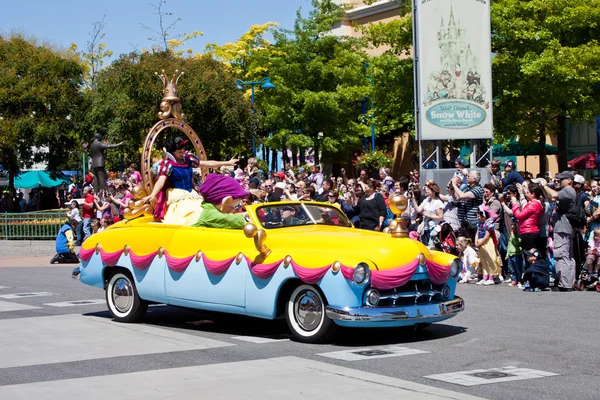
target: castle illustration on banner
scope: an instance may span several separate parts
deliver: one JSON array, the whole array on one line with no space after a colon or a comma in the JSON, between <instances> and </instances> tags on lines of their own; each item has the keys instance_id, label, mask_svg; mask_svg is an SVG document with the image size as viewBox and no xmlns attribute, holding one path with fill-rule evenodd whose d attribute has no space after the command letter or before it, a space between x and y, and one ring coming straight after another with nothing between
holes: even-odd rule
<instances>
[{"instance_id":1,"label":"castle illustration on banner","mask_svg":"<svg viewBox=\"0 0 600 400\"><path fill-rule=\"evenodd\" d=\"M485 109L489 109L489 101L486 89L481 83L481 78L478 68L478 60L473 55L470 45L467 40L466 29L456 22L452 6L451 8L447 27L444 23L444 17L441 18L441 25L437 33L437 43L440 50L440 67L430 73L426 91L423 97L423 104L427 107L438 101L447 100L466 100L481 104Z\"/></svg>"}]
</instances>

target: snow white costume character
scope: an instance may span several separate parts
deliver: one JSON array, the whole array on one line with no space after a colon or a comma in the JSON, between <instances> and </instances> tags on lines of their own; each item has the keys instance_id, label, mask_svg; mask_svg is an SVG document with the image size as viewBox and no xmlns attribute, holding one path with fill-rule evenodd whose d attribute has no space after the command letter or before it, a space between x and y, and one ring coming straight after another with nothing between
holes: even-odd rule
<instances>
[{"instance_id":1,"label":"snow white costume character","mask_svg":"<svg viewBox=\"0 0 600 400\"><path fill-rule=\"evenodd\" d=\"M190 225L194 224L202 211L201 206L202 198L193 188L193 169L201 167L217 168L223 166L233 166L239 161L234 158L228 161L202 161L195 155L185 150L188 140L178 137L167 139L165 144L166 158L160 161L156 172L158 177L151 194L143 198L144 203L156 197L157 202L154 211L154 217L161 220L167 224Z\"/></svg>"}]
</instances>

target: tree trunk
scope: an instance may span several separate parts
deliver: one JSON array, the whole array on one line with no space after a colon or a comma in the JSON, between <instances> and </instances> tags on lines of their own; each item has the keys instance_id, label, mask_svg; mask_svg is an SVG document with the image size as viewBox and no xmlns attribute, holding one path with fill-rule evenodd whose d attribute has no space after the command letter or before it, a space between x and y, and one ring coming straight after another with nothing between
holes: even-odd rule
<instances>
[{"instance_id":1,"label":"tree trunk","mask_svg":"<svg viewBox=\"0 0 600 400\"><path fill-rule=\"evenodd\" d=\"M272 164L271 170L274 171L278 171L278 160L277 151L276 149L272 149L271 166Z\"/></svg>"},{"instance_id":2,"label":"tree trunk","mask_svg":"<svg viewBox=\"0 0 600 400\"><path fill-rule=\"evenodd\" d=\"M558 162L558 168L559 172L567 170L568 155L567 152L567 118L565 114L562 114L557 116L559 130L557 136L557 144L558 150L557 154Z\"/></svg>"},{"instance_id":3,"label":"tree trunk","mask_svg":"<svg viewBox=\"0 0 600 400\"><path fill-rule=\"evenodd\" d=\"M282 161L284 166L284 170L286 165L290 165L290 159L288 156L286 145L285 144L281 147L283 147L282 152Z\"/></svg>"},{"instance_id":4,"label":"tree trunk","mask_svg":"<svg viewBox=\"0 0 600 400\"><path fill-rule=\"evenodd\" d=\"M11 194L11 196L14 196L16 192L14 185L15 174L13 170L9 170L9 190Z\"/></svg>"},{"instance_id":5,"label":"tree trunk","mask_svg":"<svg viewBox=\"0 0 600 400\"><path fill-rule=\"evenodd\" d=\"M316 146L313 148L314 154L315 165L319 165L320 164L319 153L319 148L320 147Z\"/></svg>"},{"instance_id":6,"label":"tree trunk","mask_svg":"<svg viewBox=\"0 0 600 400\"><path fill-rule=\"evenodd\" d=\"M539 140L538 142L540 147L539 160L539 170L541 175L544 177L547 171L546 148L546 136L545 129L546 131L545 122L541 122L539 126Z\"/></svg>"},{"instance_id":7,"label":"tree trunk","mask_svg":"<svg viewBox=\"0 0 600 400\"><path fill-rule=\"evenodd\" d=\"M291 160L294 167L298 165L298 159L297 155L298 151L298 147L296 146L292 146L291 148L292 154L292 158Z\"/></svg>"},{"instance_id":8,"label":"tree trunk","mask_svg":"<svg viewBox=\"0 0 600 400\"><path fill-rule=\"evenodd\" d=\"M300 165L302 165L306 164L305 151L304 147L299 149L300 159Z\"/></svg>"},{"instance_id":9,"label":"tree trunk","mask_svg":"<svg viewBox=\"0 0 600 400\"><path fill-rule=\"evenodd\" d=\"M267 169L270 164L269 161L270 156L270 152L268 148L264 147L262 148L266 149L264 151L264 161L267 163ZM265 174L268 174L269 171L265 171Z\"/></svg>"}]
</instances>

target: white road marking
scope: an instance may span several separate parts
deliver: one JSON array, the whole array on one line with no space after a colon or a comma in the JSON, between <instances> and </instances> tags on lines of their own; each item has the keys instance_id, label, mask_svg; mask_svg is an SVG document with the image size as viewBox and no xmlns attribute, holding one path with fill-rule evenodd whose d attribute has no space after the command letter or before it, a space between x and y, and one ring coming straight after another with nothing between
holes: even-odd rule
<instances>
[{"instance_id":1,"label":"white road marking","mask_svg":"<svg viewBox=\"0 0 600 400\"><path fill-rule=\"evenodd\" d=\"M1 301L0 302L0 312L18 311L23 310L37 309L41 307L39 307L21 304L11 302Z\"/></svg>"},{"instance_id":2,"label":"white road marking","mask_svg":"<svg viewBox=\"0 0 600 400\"><path fill-rule=\"evenodd\" d=\"M289 341L289 339L276 339L263 337L245 336L233 336L235 337L231 337L231 339L239 340L257 344L272 343L276 342Z\"/></svg>"},{"instance_id":3,"label":"white road marking","mask_svg":"<svg viewBox=\"0 0 600 400\"><path fill-rule=\"evenodd\" d=\"M56 307L65 307L82 306L102 304L106 304L106 300L104 299L93 299L91 300L80 300L70 301L51 303L44 303L44 305Z\"/></svg>"},{"instance_id":4,"label":"white road marking","mask_svg":"<svg viewBox=\"0 0 600 400\"><path fill-rule=\"evenodd\" d=\"M473 386L513 381L555 376L560 375L555 373L531 369L508 366L499 368L482 369L440 374L425 376L425 378L451 383L463 386Z\"/></svg>"},{"instance_id":5,"label":"white road marking","mask_svg":"<svg viewBox=\"0 0 600 400\"><path fill-rule=\"evenodd\" d=\"M47 292L27 292L23 293L17 293L0 295L0 298L7 299L12 299L27 298L36 297L53 296L54 294L55 293Z\"/></svg>"},{"instance_id":6,"label":"white road marking","mask_svg":"<svg viewBox=\"0 0 600 400\"><path fill-rule=\"evenodd\" d=\"M267 400L284 399L288 400L331 399L359 400L364 399L397 399L446 400L450 399L475 400L480 398L469 395L363 371L296 357L282 357L269 359L245 361L146 371L72 379L0 386L0 399L5 400L30 399L59 400L81 398L83 393L87 400L101 400L113 398L156 400L198 398L204 397L228 400L258 398Z\"/></svg>"},{"instance_id":7,"label":"white road marking","mask_svg":"<svg viewBox=\"0 0 600 400\"><path fill-rule=\"evenodd\" d=\"M0 320L0 368L7 368L105 358L130 356L206 349L236 345L234 344L147 325L118 323L104 317L84 316L77 314L24 318L17 323L12 320Z\"/></svg>"},{"instance_id":8,"label":"white road marking","mask_svg":"<svg viewBox=\"0 0 600 400\"><path fill-rule=\"evenodd\" d=\"M316 354L316 355L347 361L359 361L378 358L384 358L404 356L409 355L430 353L427 351L412 349L398 345L393 345L391 346L386 346L363 348Z\"/></svg>"}]
</instances>

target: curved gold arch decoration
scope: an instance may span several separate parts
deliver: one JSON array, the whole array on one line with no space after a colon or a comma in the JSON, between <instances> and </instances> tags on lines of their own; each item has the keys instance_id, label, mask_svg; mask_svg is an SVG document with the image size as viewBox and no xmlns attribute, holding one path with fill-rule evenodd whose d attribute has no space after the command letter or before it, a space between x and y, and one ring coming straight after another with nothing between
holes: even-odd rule
<instances>
[{"instance_id":1,"label":"curved gold arch decoration","mask_svg":"<svg viewBox=\"0 0 600 400\"><path fill-rule=\"evenodd\" d=\"M173 106L179 106L176 113L172 113L176 118L165 118L169 115L159 113L160 120L149 130L144 143L141 157L140 170L142 177L142 184L137 186L132 190L133 200L130 200L124 213L125 219L130 220L143 215L152 216L154 213L154 208L156 204L156 199L152 199L149 203L145 203L141 200L153 191L154 187L154 181L151 170L152 166L151 152L156 139L161 132L170 128L176 129L184 133L193 145L195 150L196 155L202 162L207 159L204 147L195 131L186 123L182 120L183 114L180 113L181 107L178 98L175 96L178 77L172 79L169 83L167 75L163 71L161 77L166 89L163 90L164 97L160 107L162 111L165 101ZM202 166L200 169L203 180L208 173L208 168Z\"/></svg>"}]
</instances>

